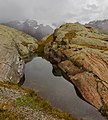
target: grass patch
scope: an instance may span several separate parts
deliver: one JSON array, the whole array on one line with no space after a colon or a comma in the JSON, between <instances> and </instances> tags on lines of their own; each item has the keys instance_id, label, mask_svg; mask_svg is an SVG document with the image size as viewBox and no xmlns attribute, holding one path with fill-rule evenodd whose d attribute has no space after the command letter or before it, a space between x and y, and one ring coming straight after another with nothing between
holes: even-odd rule
<instances>
[{"instance_id":1,"label":"grass patch","mask_svg":"<svg viewBox=\"0 0 108 120\"><path fill-rule=\"evenodd\" d=\"M8 81L0 81L0 86L3 87L10 89L19 89L19 87L17 83L13 83Z\"/></svg>"},{"instance_id":2,"label":"grass patch","mask_svg":"<svg viewBox=\"0 0 108 120\"><path fill-rule=\"evenodd\" d=\"M26 95L21 97L22 98L17 98L15 102L16 105L21 106L29 107L33 109L34 110L39 109L37 110L41 110L46 114L48 114L58 118L64 118L66 120L79 120L73 117L72 116L72 115L65 113L64 113L57 109L52 107L48 102L39 97L35 94L31 92Z\"/></svg>"},{"instance_id":3,"label":"grass patch","mask_svg":"<svg viewBox=\"0 0 108 120\"><path fill-rule=\"evenodd\" d=\"M44 49L45 45L52 41L53 39L53 35L50 35L47 39L41 42L37 42L38 46L38 47L37 51L38 55L43 56L44 54Z\"/></svg>"},{"instance_id":4,"label":"grass patch","mask_svg":"<svg viewBox=\"0 0 108 120\"><path fill-rule=\"evenodd\" d=\"M76 31L71 31L67 33L66 32L64 39L69 39L70 41L73 37L74 39L76 35Z\"/></svg>"}]
</instances>

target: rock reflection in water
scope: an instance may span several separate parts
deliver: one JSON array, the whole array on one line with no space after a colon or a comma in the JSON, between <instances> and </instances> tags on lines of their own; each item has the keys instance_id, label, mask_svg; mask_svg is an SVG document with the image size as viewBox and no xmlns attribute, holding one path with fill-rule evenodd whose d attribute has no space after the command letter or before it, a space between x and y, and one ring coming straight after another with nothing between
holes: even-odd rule
<instances>
[{"instance_id":1,"label":"rock reflection in water","mask_svg":"<svg viewBox=\"0 0 108 120\"><path fill-rule=\"evenodd\" d=\"M71 113L71 114L80 118L85 118L85 120L107 120L103 117L102 117L100 113L93 107L84 101L82 100L77 96L73 85L67 81L62 77L56 77L54 76L55 74L57 76L57 73L59 73L59 76L61 75L60 71L54 71L57 69L53 69L53 72L54 74L53 76L52 71L52 65L48 62L45 60L41 58L34 58L31 62L27 63L25 69L25 75L26 79L24 83L24 86L31 88L36 91L39 90L39 94L46 99L48 99L52 105L61 109L66 112Z\"/></svg>"}]
</instances>

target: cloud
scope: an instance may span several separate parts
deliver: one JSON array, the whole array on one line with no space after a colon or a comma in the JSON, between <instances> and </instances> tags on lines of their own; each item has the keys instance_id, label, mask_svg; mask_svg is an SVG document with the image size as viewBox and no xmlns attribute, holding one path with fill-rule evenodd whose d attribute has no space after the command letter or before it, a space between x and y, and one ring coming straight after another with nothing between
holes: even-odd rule
<instances>
[{"instance_id":1,"label":"cloud","mask_svg":"<svg viewBox=\"0 0 108 120\"><path fill-rule=\"evenodd\" d=\"M13 20L23 20L28 18L31 19L36 19L41 22L48 23L58 22L63 21L69 21L76 22L74 21L83 22L81 23L87 22L91 20L108 18L107 15L108 17L108 1L106 0L0 0L0 22L5 22Z\"/></svg>"},{"instance_id":2,"label":"cloud","mask_svg":"<svg viewBox=\"0 0 108 120\"><path fill-rule=\"evenodd\" d=\"M19 17L24 18L24 12L25 12L23 8L13 0L4 0L2 1L0 0L0 22L4 22L17 19L19 19L21 18Z\"/></svg>"},{"instance_id":3,"label":"cloud","mask_svg":"<svg viewBox=\"0 0 108 120\"><path fill-rule=\"evenodd\" d=\"M97 9L99 7L95 4L90 4L92 5L87 5L87 8L90 9Z\"/></svg>"}]
</instances>

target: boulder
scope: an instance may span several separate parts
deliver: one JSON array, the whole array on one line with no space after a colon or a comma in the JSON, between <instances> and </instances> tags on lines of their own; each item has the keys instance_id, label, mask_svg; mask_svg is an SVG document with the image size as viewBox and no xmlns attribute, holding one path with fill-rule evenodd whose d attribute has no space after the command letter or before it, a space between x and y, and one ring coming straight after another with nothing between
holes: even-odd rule
<instances>
[{"instance_id":1,"label":"boulder","mask_svg":"<svg viewBox=\"0 0 108 120\"><path fill-rule=\"evenodd\" d=\"M86 101L95 107L103 113L103 115L108 115L108 35L105 35L100 33L95 29L90 27L84 26L78 23L72 24L74 23L68 23L63 25L59 28L55 30L52 36L51 42L46 45L44 49L45 56L53 65L54 66L62 71L62 75L69 81L74 84L74 85L78 90L82 96L85 101Z\"/></svg>"}]
</instances>

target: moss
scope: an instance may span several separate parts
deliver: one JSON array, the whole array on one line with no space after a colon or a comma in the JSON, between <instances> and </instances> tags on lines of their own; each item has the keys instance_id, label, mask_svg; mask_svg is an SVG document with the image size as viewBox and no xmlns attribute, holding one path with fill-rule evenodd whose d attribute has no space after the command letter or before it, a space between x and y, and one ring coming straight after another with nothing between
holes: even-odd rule
<instances>
[{"instance_id":1,"label":"moss","mask_svg":"<svg viewBox=\"0 0 108 120\"><path fill-rule=\"evenodd\" d=\"M22 106L27 106L33 109L35 109L36 104L34 100L35 99L30 98L32 97L26 96L22 96L21 98L17 98L15 102L16 102L17 105Z\"/></svg>"},{"instance_id":2,"label":"moss","mask_svg":"<svg viewBox=\"0 0 108 120\"><path fill-rule=\"evenodd\" d=\"M53 39L53 35L50 35L47 39L41 42L37 42L38 46L37 52L39 56L43 56L44 54L44 49L45 45L52 41Z\"/></svg>"},{"instance_id":3,"label":"moss","mask_svg":"<svg viewBox=\"0 0 108 120\"><path fill-rule=\"evenodd\" d=\"M23 41L21 44L22 44L22 45L27 47L29 43Z\"/></svg>"},{"instance_id":4,"label":"moss","mask_svg":"<svg viewBox=\"0 0 108 120\"><path fill-rule=\"evenodd\" d=\"M73 39L76 35L76 31L71 31L67 33L66 33L64 37L63 37L61 41L57 41L59 40L55 41L58 45L67 45L70 41L71 39L72 41L72 37Z\"/></svg>"},{"instance_id":5,"label":"moss","mask_svg":"<svg viewBox=\"0 0 108 120\"><path fill-rule=\"evenodd\" d=\"M16 90L24 94L28 93L29 93L29 94L34 92L32 90L21 87L21 85L19 85L19 84L6 81L2 81L4 82L0 81L0 87L3 87L9 89Z\"/></svg>"},{"instance_id":6,"label":"moss","mask_svg":"<svg viewBox=\"0 0 108 120\"><path fill-rule=\"evenodd\" d=\"M1 111L0 109L0 120L24 120L23 116L20 115L16 113L7 111Z\"/></svg>"},{"instance_id":7,"label":"moss","mask_svg":"<svg viewBox=\"0 0 108 120\"><path fill-rule=\"evenodd\" d=\"M48 118L48 120L53 120L53 118Z\"/></svg>"},{"instance_id":8,"label":"moss","mask_svg":"<svg viewBox=\"0 0 108 120\"><path fill-rule=\"evenodd\" d=\"M19 89L19 88L18 84L7 81L2 81L4 82L0 81L0 86L7 88L14 89Z\"/></svg>"},{"instance_id":9,"label":"moss","mask_svg":"<svg viewBox=\"0 0 108 120\"><path fill-rule=\"evenodd\" d=\"M108 47L104 46L100 46L87 44L86 43L84 44L76 44L82 46L83 47L87 47L88 48L101 50L108 51ZM81 50L83 48L78 48L78 50ZM75 49L75 51L76 51L76 50Z\"/></svg>"},{"instance_id":10,"label":"moss","mask_svg":"<svg viewBox=\"0 0 108 120\"><path fill-rule=\"evenodd\" d=\"M62 41L54 41L58 44L56 45L62 45Z\"/></svg>"},{"instance_id":11,"label":"moss","mask_svg":"<svg viewBox=\"0 0 108 120\"><path fill-rule=\"evenodd\" d=\"M66 33L64 38L66 39L70 39L69 40L75 37L76 35L76 31L71 31L67 33Z\"/></svg>"},{"instance_id":12,"label":"moss","mask_svg":"<svg viewBox=\"0 0 108 120\"><path fill-rule=\"evenodd\" d=\"M105 104L101 107L100 111L104 117L105 116L107 119L108 117L108 105L106 104Z\"/></svg>"},{"instance_id":13,"label":"moss","mask_svg":"<svg viewBox=\"0 0 108 120\"><path fill-rule=\"evenodd\" d=\"M13 106L13 104L9 102L4 102L0 103L0 109L1 113L2 111L6 111L7 110Z\"/></svg>"},{"instance_id":14,"label":"moss","mask_svg":"<svg viewBox=\"0 0 108 120\"><path fill-rule=\"evenodd\" d=\"M33 109L34 110L38 109L39 111L39 109L46 113L47 114L49 114L55 117L60 118L64 118L66 120L78 120L76 118L72 117L72 115L65 113L64 113L59 110L55 108L51 108L53 107L46 101L39 97L35 94L31 92L26 95L21 97L22 98L17 98L15 102L16 105L21 106L29 107Z\"/></svg>"},{"instance_id":15,"label":"moss","mask_svg":"<svg viewBox=\"0 0 108 120\"><path fill-rule=\"evenodd\" d=\"M85 44L81 44L81 46L84 46L89 48L102 50L107 51L108 51L108 48L103 46L90 45Z\"/></svg>"}]
</instances>

